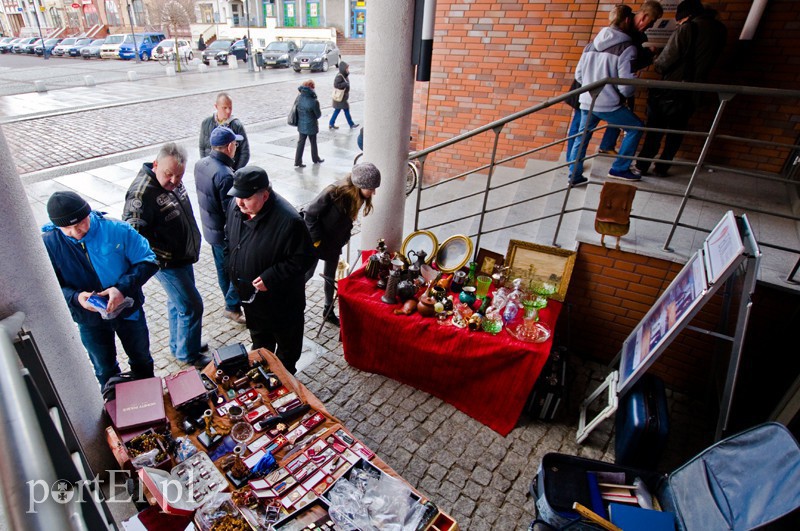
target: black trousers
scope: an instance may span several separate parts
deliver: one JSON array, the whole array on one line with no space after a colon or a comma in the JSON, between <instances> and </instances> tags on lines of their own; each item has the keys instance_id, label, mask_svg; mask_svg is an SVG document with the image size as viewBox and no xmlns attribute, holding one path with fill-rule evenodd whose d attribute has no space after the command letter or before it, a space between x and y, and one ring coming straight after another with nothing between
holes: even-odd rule
<instances>
[{"instance_id":1,"label":"black trousers","mask_svg":"<svg viewBox=\"0 0 800 531\"><path fill-rule=\"evenodd\" d=\"M682 143L684 135L676 133L667 133L652 131L647 131L642 142L642 147L638 155L639 158L656 158L661 144L662 138L666 137L664 141L664 147L659 158L661 162L655 162L655 169L659 172L666 172L670 166L668 162L673 160ZM662 113L657 106L648 101L646 127L650 128L686 130L690 118L693 113L691 109L668 116ZM642 171L648 171L651 163L647 161L636 161L636 167Z\"/></svg>"},{"instance_id":2,"label":"black trousers","mask_svg":"<svg viewBox=\"0 0 800 531\"><path fill-rule=\"evenodd\" d=\"M303 344L304 328L304 312L291 312L296 315L287 316L283 315L280 323L276 323L275 319L256 304L242 304L254 349L265 348L275 353L287 370L293 375L296 371L296 363L300 358Z\"/></svg>"},{"instance_id":3,"label":"black trousers","mask_svg":"<svg viewBox=\"0 0 800 531\"><path fill-rule=\"evenodd\" d=\"M335 279L335 277L339 261L338 258L335 260L324 260L323 274L331 279ZM326 280L324 282L325 306L328 307L332 304L334 293L334 285ZM312 278L316 269L319 260L315 260L307 271L305 277L306 282Z\"/></svg>"},{"instance_id":4,"label":"black trousers","mask_svg":"<svg viewBox=\"0 0 800 531\"><path fill-rule=\"evenodd\" d=\"M306 141L307 137L310 142L311 148L312 162L317 163L320 159L318 154L317 141L317 135L307 135L300 132L296 150L295 159L295 166L298 166L302 164L303 155Z\"/></svg>"}]
</instances>

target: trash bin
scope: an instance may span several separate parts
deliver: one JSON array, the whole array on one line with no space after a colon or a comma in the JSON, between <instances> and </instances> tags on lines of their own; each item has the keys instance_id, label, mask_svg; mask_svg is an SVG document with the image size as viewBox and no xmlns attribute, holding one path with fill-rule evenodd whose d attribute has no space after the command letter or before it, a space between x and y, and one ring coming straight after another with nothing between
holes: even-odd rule
<instances>
[{"instance_id":1,"label":"trash bin","mask_svg":"<svg viewBox=\"0 0 800 531\"><path fill-rule=\"evenodd\" d=\"M258 51L260 52L256 52L255 57L256 64L259 68L263 68L265 66L263 58L262 52Z\"/></svg>"}]
</instances>

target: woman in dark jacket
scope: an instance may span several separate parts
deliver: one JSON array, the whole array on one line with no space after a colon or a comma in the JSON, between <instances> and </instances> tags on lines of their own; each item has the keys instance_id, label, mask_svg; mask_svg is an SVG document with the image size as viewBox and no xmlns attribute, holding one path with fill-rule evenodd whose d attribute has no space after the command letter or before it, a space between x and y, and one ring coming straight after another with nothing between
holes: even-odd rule
<instances>
[{"instance_id":1,"label":"woman in dark jacket","mask_svg":"<svg viewBox=\"0 0 800 531\"><path fill-rule=\"evenodd\" d=\"M324 159L319 158L317 146L317 135L319 131L318 120L321 116L321 112L319 102L315 90L315 84L313 80L307 80L297 89L300 93L298 97L297 110L298 121L297 125L299 136L295 157L295 167L301 168L306 166L302 161L306 138L310 140L311 148L312 162L316 164L324 162Z\"/></svg>"},{"instance_id":2,"label":"woman in dark jacket","mask_svg":"<svg viewBox=\"0 0 800 531\"><path fill-rule=\"evenodd\" d=\"M349 95L350 91L349 74L349 66L345 61L340 61L339 66L339 71L334 80L334 88L344 90L344 96L341 101L333 101L332 105L335 110L331 117L329 124L329 129L338 129L335 123L340 111L344 111L345 117L351 129L357 128L359 124L354 123L351 117L349 109Z\"/></svg>"},{"instance_id":3,"label":"woman in dark jacket","mask_svg":"<svg viewBox=\"0 0 800 531\"><path fill-rule=\"evenodd\" d=\"M362 207L365 216L369 215L373 209L371 200L380 184L381 174L377 167L371 163L362 163L353 167L351 174L343 180L328 186L304 210L304 219L313 243L315 259L306 273L306 282L312 277L320 259L324 261L323 274L330 279L334 280L342 248L349 240L353 225ZM333 283L325 281L325 310L326 320L338 326L339 319L330 307L333 300Z\"/></svg>"}]
</instances>

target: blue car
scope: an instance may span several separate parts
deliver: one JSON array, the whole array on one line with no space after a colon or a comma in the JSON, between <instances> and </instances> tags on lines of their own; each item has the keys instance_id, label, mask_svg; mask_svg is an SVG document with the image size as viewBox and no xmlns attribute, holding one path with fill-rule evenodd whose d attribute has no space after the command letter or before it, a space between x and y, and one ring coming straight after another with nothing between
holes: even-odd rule
<instances>
[{"instance_id":1,"label":"blue car","mask_svg":"<svg viewBox=\"0 0 800 531\"><path fill-rule=\"evenodd\" d=\"M72 57L80 57L81 55L80 51L84 46L88 46L93 43L93 39L89 38L80 38L73 44L66 47L65 46L66 54ZM104 41L101 38L100 42Z\"/></svg>"},{"instance_id":2,"label":"blue car","mask_svg":"<svg viewBox=\"0 0 800 531\"><path fill-rule=\"evenodd\" d=\"M52 54L54 47L60 43L62 39L58 38L54 38L50 39L46 39L43 43L39 42L34 48L35 54L41 57L46 52L48 56Z\"/></svg>"},{"instance_id":3,"label":"blue car","mask_svg":"<svg viewBox=\"0 0 800 531\"><path fill-rule=\"evenodd\" d=\"M139 56L143 61L147 61L152 57L154 49L158 44L166 38L163 33L150 32L152 33L139 33L135 34L135 46L134 40L131 35L127 35L119 47L119 57L126 60L135 58L136 52L138 49Z\"/></svg>"}]
</instances>

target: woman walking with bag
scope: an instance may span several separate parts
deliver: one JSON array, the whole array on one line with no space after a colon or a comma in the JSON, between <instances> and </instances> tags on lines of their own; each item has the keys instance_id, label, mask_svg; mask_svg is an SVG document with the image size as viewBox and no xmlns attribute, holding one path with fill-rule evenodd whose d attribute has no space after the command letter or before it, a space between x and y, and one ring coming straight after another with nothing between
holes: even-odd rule
<instances>
[{"instance_id":1,"label":"woman walking with bag","mask_svg":"<svg viewBox=\"0 0 800 531\"><path fill-rule=\"evenodd\" d=\"M369 215L373 209L371 200L381 181L381 173L373 163L362 163L354 166L350 174L343 180L328 186L302 212L313 242L315 259L306 273L306 282L314 275L319 259L324 261L323 275L331 280L324 282L325 299L324 313L328 322L338 326L340 321L331 307L333 300L333 284L342 248L349 241L354 222L363 206L363 216Z\"/></svg>"},{"instance_id":2,"label":"woman walking with bag","mask_svg":"<svg viewBox=\"0 0 800 531\"><path fill-rule=\"evenodd\" d=\"M317 135L319 131L318 119L322 116L319 103L315 90L315 84L313 80L307 80L297 89L300 93L296 102L297 116L297 124L299 135L295 157L295 168L301 168L306 167L302 160L307 137L310 141L311 147L312 163L317 164L325 161L318 156L317 139Z\"/></svg>"},{"instance_id":3,"label":"woman walking with bag","mask_svg":"<svg viewBox=\"0 0 800 531\"><path fill-rule=\"evenodd\" d=\"M351 117L349 109L349 94L350 90L349 75L349 65L342 60L339 64L339 72L334 80L333 100L332 105L335 110L331 117L329 124L329 129L338 129L335 123L340 111L344 111L345 117L351 129L357 128L359 124L354 123Z\"/></svg>"}]
</instances>

